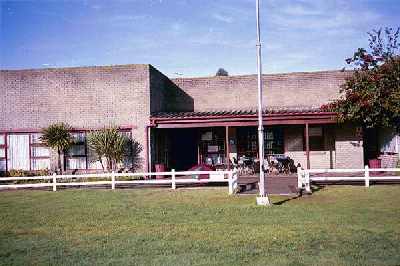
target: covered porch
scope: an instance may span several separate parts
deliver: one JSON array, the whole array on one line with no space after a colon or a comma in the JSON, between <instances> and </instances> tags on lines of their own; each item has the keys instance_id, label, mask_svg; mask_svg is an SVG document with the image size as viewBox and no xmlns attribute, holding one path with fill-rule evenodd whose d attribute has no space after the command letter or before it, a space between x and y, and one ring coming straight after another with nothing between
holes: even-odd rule
<instances>
[{"instance_id":1,"label":"covered porch","mask_svg":"<svg viewBox=\"0 0 400 266\"><path fill-rule=\"evenodd\" d=\"M236 111L157 113L152 115L147 133L148 143L147 151L148 161L148 170L154 171L161 166L165 169L187 170L197 166L205 166L215 170L229 170L234 168L238 169L241 176L257 176L259 165L256 112L251 110ZM269 164L277 167L271 175L287 175L294 172L297 165L306 168L335 168L335 114L317 109L298 109L272 110L265 110L264 115L264 128L265 154ZM282 163L285 159L290 159L290 167Z\"/></svg>"}]
</instances>

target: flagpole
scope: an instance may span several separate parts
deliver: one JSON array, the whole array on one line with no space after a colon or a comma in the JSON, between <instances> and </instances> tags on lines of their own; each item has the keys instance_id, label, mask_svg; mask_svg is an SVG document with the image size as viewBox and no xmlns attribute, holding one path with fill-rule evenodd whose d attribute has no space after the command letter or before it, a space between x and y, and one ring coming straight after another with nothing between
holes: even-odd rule
<instances>
[{"instance_id":1,"label":"flagpole","mask_svg":"<svg viewBox=\"0 0 400 266\"><path fill-rule=\"evenodd\" d=\"M264 163L264 136L263 121L262 114L263 116L262 95L262 73L261 54L260 27L259 4L259 0L256 0L256 11L257 33L257 41L256 45L257 51L257 70L258 78L257 76L258 94L258 132L259 154L259 158L260 166L259 173L260 171L259 192L259 197L257 197L257 205L271 205L267 194L265 190L265 177L264 168L265 170Z\"/></svg>"}]
</instances>

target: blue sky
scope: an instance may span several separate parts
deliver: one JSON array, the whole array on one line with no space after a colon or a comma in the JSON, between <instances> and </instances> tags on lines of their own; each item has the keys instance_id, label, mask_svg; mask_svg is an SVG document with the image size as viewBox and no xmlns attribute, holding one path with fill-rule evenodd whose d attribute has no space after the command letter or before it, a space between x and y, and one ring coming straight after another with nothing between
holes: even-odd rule
<instances>
[{"instance_id":1,"label":"blue sky","mask_svg":"<svg viewBox=\"0 0 400 266\"><path fill-rule=\"evenodd\" d=\"M213 75L219 67L224 67L231 75L238 74L256 73L255 26L255 0L147 0L113 1L1 1L0 49L0 68L5 69L14 69L75 66L150 63L170 77L185 76L206 76ZM261 0L261 12L263 55L263 73L271 73L339 69L345 66L344 59L350 56L356 48L368 46L366 31L383 26L399 26L400 0L377 0L373 1L361 0L348 1L318 0Z\"/></svg>"}]
</instances>

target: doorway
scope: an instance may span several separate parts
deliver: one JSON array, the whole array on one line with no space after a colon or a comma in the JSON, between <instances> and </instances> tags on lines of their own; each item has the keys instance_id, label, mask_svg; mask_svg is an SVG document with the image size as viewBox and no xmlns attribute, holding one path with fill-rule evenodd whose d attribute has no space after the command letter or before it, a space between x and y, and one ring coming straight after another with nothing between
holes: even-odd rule
<instances>
[{"instance_id":1,"label":"doorway","mask_svg":"<svg viewBox=\"0 0 400 266\"><path fill-rule=\"evenodd\" d=\"M168 164L170 168L179 171L187 170L197 164L197 150L198 130L190 128L186 128L184 129L174 129L168 130L169 142L169 162Z\"/></svg>"}]
</instances>

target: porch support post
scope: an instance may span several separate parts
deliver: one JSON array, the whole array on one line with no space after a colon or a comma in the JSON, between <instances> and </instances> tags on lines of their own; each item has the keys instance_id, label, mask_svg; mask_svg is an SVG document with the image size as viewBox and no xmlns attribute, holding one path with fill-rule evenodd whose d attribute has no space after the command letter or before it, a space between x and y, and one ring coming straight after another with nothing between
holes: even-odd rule
<instances>
[{"instance_id":1,"label":"porch support post","mask_svg":"<svg viewBox=\"0 0 400 266\"><path fill-rule=\"evenodd\" d=\"M197 132L197 163L199 166L202 162L202 161L200 157L200 145L201 133L199 132Z\"/></svg>"},{"instance_id":2,"label":"porch support post","mask_svg":"<svg viewBox=\"0 0 400 266\"><path fill-rule=\"evenodd\" d=\"M307 169L310 169L310 155L309 138L309 125L307 122L305 125L305 135L306 151L307 167Z\"/></svg>"},{"instance_id":3,"label":"porch support post","mask_svg":"<svg viewBox=\"0 0 400 266\"><path fill-rule=\"evenodd\" d=\"M229 137L229 126L224 127L226 128L226 136L225 140L226 146L226 159L227 169L230 170L230 160L229 156L230 152Z\"/></svg>"},{"instance_id":4,"label":"porch support post","mask_svg":"<svg viewBox=\"0 0 400 266\"><path fill-rule=\"evenodd\" d=\"M146 168L146 172L150 172L151 170L151 156L150 139L150 126L146 126L145 131L146 138L145 142L145 158Z\"/></svg>"}]
</instances>

